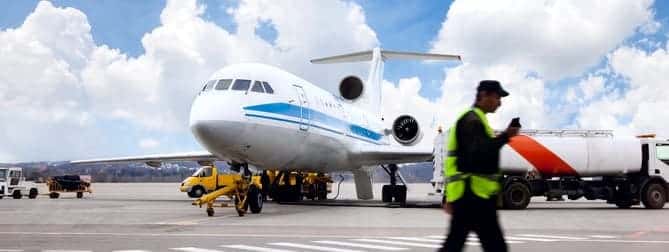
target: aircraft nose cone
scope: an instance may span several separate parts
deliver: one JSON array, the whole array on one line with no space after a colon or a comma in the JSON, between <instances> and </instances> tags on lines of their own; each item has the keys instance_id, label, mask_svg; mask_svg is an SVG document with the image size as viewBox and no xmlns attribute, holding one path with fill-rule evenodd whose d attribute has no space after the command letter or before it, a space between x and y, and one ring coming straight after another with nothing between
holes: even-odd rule
<instances>
[{"instance_id":1,"label":"aircraft nose cone","mask_svg":"<svg viewBox=\"0 0 669 252\"><path fill-rule=\"evenodd\" d=\"M209 97L203 96L196 99L191 107L190 122L190 128L192 133L199 143L208 150L215 153L224 153L240 145L243 138L244 126L240 121L241 117L240 113L241 109L233 109L237 106L230 104L225 104L219 99L214 99L217 97Z\"/></svg>"}]
</instances>

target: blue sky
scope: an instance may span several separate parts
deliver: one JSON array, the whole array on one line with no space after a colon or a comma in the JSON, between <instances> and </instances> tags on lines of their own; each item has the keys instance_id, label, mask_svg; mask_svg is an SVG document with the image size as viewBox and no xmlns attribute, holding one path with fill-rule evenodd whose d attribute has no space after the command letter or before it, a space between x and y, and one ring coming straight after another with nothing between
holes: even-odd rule
<instances>
[{"instance_id":1,"label":"blue sky","mask_svg":"<svg viewBox=\"0 0 669 252\"><path fill-rule=\"evenodd\" d=\"M513 115L521 115L535 127L596 128L612 128L624 133L663 131L648 119L649 113L665 121L664 113L645 109L663 106L662 93L650 92L666 68L657 62L663 62L669 29L669 1L613 1L602 6L580 2L550 2L531 1L514 7L503 1L349 1L306 2L297 12L285 2L260 3L258 9L247 3L242 7L257 17L255 34L266 42L258 42L241 34L238 29L250 25L238 23L234 15L240 8L240 0L196 1L200 5L206 5L205 11L189 19L215 23L216 28L202 26L196 22L184 29L161 23L161 13L166 12L166 1L52 1L54 9L45 8L44 16L54 15L65 23L83 22L89 24L93 45L85 45L87 31L78 31L84 46L70 48L60 55L60 41L74 41L55 31L44 32L52 35L40 42L55 53L54 60L76 66L71 58L83 57L83 64L97 63L82 69L72 69L63 75L65 85L80 88L67 93L86 93L81 96L72 97L55 92L36 97L12 84L22 82L24 77L0 72L0 91L5 90L12 96L43 100L43 104L23 103L21 99L9 99L16 110L7 109L6 118L21 117L20 123L0 128L0 133L9 136L23 128L41 132L56 129L63 138L44 145L36 155L28 150L41 139L13 135L14 149L0 149L0 160L63 159L81 156L81 150L92 149L87 155L128 155L161 152L186 151L200 148L183 126L157 125L150 120L161 120L181 125L185 118L190 97L183 95L184 91L195 90L201 80L222 65L249 58L262 58L262 52L279 55L271 61L316 82L331 80L305 70L311 68L300 55L296 56L276 44L281 33L292 34L292 21L324 24L324 30L304 24L305 34L296 33L303 41L298 51L308 52L308 57L324 56L321 51L337 50L339 44L347 48L367 48L376 39L383 49L423 52L462 53L466 63L386 62L384 79L394 84L388 92L388 100L417 111L419 120L448 122L457 109L444 108L466 106L471 100L465 94L481 78L499 78L507 83L515 96L497 116L500 122ZM0 41L5 33L9 45L19 48L31 44L9 31L36 32L21 26L27 17L35 12L39 1L0 1ZM192 77L177 72L166 76L193 80L192 89L175 80L165 84L175 90L152 105L137 101L145 91L132 83L166 78L164 72L151 75L157 69L203 71ZM63 122L39 127L39 117L17 116L25 106L36 111L45 111L83 122L75 126ZM220 49L199 40L198 34L181 37L189 29L202 29L216 34ZM107 90L119 78L129 82L116 97L106 97L94 89ZM185 47L205 56L203 69L191 68L199 64L179 50ZM63 7L72 7L85 15L84 22L75 18L73 13L58 12ZM103 146L77 139L76 132L96 138ZM351 70L351 66L333 66L332 75L343 74ZM343 18L355 13L356 6L362 10L364 21ZM24 57L20 49L0 54L3 58ZM108 61L93 57L91 46L109 57ZM155 116L161 107L177 107L163 117ZM143 38L147 40L155 55L147 55L142 43ZM59 150L58 145L64 141L74 146L71 151ZM225 47L240 41L256 48ZM92 79L86 72L98 70L102 77ZM175 7L187 9L189 1L180 1ZM329 34L339 34L336 42L330 42ZM648 72L635 68L634 64L647 66ZM90 105L97 108L83 110L78 104ZM162 39L176 39L174 47ZM0 61L0 64L16 65L16 61ZM142 111L135 113L127 109L142 107ZM47 29L50 23L34 23ZM545 18L557 12L558 19ZM361 27L368 27L374 34L365 32ZM388 108L393 114L404 111ZM407 99L414 94L420 99ZM80 55L68 50L81 51Z\"/></svg>"}]
</instances>

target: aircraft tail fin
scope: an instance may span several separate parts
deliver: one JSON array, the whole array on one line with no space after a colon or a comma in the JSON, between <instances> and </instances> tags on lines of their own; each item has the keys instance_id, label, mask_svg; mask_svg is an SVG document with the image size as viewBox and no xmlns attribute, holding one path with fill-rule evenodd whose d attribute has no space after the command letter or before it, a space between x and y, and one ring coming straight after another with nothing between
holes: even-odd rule
<instances>
[{"instance_id":1,"label":"aircraft tail fin","mask_svg":"<svg viewBox=\"0 0 669 252\"><path fill-rule=\"evenodd\" d=\"M454 60L461 61L461 57L458 55L439 54L427 53L403 52L383 50L377 47L372 50L320 58L309 61L315 64L326 64L356 62L371 61L368 77L360 97L355 101L364 108L383 118L382 103L382 88L384 60L426 60L435 61Z\"/></svg>"}]
</instances>

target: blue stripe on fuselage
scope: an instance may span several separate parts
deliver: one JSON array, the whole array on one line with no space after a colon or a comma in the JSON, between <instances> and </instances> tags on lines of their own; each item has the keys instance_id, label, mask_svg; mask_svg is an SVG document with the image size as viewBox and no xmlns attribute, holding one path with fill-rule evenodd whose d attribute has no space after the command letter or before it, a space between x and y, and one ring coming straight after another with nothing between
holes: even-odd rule
<instances>
[{"instance_id":1,"label":"blue stripe on fuselage","mask_svg":"<svg viewBox=\"0 0 669 252\"><path fill-rule=\"evenodd\" d=\"M311 122L310 125L342 134L348 131L357 136L355 138L360 139L359 137L376 141L380 140L383 135L358 125L352 124L321 112L308 108L304 108L295 105L284 103L270 103L268 104L264 104L244 107L245 110L252 111L256 111L280 115L293 117L298 119L302 118L302 113L306 113L305 117L310 118L312 122L317 122L332 128L328 129L314 125ZM266 118L270 120L275 118Z\"/></svg>"}]
</instances>

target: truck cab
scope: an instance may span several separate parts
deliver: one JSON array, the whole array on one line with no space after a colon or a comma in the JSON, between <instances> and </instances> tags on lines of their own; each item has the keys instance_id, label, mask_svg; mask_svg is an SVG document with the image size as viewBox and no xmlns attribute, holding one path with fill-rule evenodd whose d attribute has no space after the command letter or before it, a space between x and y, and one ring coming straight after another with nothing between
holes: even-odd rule
<instances>
[{"instance_id":1,"label":"truck cab","mask_svg":"<svg viewBox=\"0 0 669 252\"><path fill-rule=\"evenodd\" d=\"M5 196L11 196L15 199L19 199L23 197L23 196L27 196L32 199L36 198L38 194L38 190L36 184L32 182L26 181L22 168L18 167L12 167L10 168L0 168L0 199Z\"/></svg>"},{"instance_id":2,"label":"truck cab","mask_svg":"<svg viewBox=\"0 0 669 252\"><path fill-rule=\"evenodd\" d=\"M212 166L202 166L197 170L190 176L183 181L180 187L180 192L186 192L189 197L194 198L199 198L204 194L213 191L217 189L217 185L218 171L216 167Z\"/></svg>"},{"instance_id":3,"label":"truck cab","mask_svg":"<svg viewBox=\"0 0 669 252\"><path fill-rule=\"evenodd\" d=\"M653 176L662 177L665 181L669 181L669 140L662 140L650 139L644 143L648 145L648 175L652 177Z\"/></svg>"}]
</instances>

